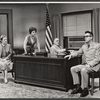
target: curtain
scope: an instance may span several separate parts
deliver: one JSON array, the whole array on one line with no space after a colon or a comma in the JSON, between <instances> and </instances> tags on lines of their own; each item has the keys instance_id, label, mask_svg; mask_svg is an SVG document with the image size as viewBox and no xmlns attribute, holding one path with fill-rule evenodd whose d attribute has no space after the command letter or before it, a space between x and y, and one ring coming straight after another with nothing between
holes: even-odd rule
<instances>
[{"instance_id":1,"label":"curtain","mask_svg":"<svg viewBox=\"0 0 100 100\"><path fill-rule=\"evenodd\" d=\"M100 25L99 19L100 9L98 8L94 8L96 9L93 9L92 22L93 20L92 29L94 36L94 41L96 42L100 42L100 38L99 35L100 37L99 32L100 32L99 23Z\"/></svg>"},{"instance_id":2,"label":"curtain","mask_svg":"<svg viewBox=\"0 0 100 100\"><path fill-rule=\"evenodd\" d=\"M52 29L53 37L56 38L60 38L60 19L58 14L55 14L51 16L52 26L51 25Z\"/></svg>"}]
</instances>

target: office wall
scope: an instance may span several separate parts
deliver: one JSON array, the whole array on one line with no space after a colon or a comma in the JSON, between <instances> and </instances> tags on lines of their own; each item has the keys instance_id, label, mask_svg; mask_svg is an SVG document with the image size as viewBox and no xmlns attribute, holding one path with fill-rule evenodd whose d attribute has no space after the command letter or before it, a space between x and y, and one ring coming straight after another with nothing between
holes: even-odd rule
<instances>
[{"instance_id":1,"label":"office wall","mask_svg":"<svg viewBox=\"0 0 100 100\"><path fill-rule=\"evenodd\" d=\"M58 14L70 12L78 11L85 10L89 10L95 8L100 8L100 3L63 3L61 4L49 4L50 9L49 9L51 14ZM55 9L54 10L54 8L55 8Z\"/></svg>"},{"instance_id":2,"label":"office wall","mask_svg":"<svg viewBox=\"0 0 100 100\"><path fill-rule=\"evenodd\" d=\"M61 22L62 24L61 18L61 14L64 13L72 12L81 11L88 10L92 10L96 8L100 8L100 3L70 3L72 4L68 3L70 4L66 3L62 4L64 3L60 4L49 4L50 12L51 17L56 14L57 15L58 13L60 20L60 33L59 31L60 35L60 38L61 42L60 40L62 47L63 45L63 36L62 25Z\"/></svg>"},{"instance_id":3,"label":"office wall","mask_svg":"<svg viewBox=\"0 0 100 100\"><path fill-rule=\"evenodd\" d=\"M45 34L45 30L46 8L45 10L46 5L44 4L0 4L0 9L12 9L13 15L13 40L14 48L23 48L23 42L25 37L28 33L28 30L30 26L34 26L37 27L38 31L37 33L38 35L41 47L41 49L44 49L45 41L44 42ZM62 4L49 4L49 11L50 17L51 17L56 14L59 15L60 21L60 27L59 31L61 43L62 47L63 45L63 36L61 20L61 13L74 12L74 11L89 10L95 8L100 8L100 4L96 3L98 4L92 3L94 4L86 4L88 3L84 4L84 3L79 4L73 3L75 4L69 4L66 3ZM55 34L54 32L53 34Z\"/></svg>"},{"instance_id":4,"label":"office wall","mask_svg":"<svg viewBox=\"0 0 100 100\"><path fill-rule=\"evenodd\" d=\"M12 9L13 15L13 40L14 48L23 48L23 42L26 35L30 33L28 31L29 27L33 26L36 27L37 27L37 35L38 35L41 47L42 48L44 48L44 44L45 30L45 16L46 18L45 10L45 6L46 8L45 4L3 4L5 5L1 4L0 7L0 9Z\"/></svg>"}]
</instances>

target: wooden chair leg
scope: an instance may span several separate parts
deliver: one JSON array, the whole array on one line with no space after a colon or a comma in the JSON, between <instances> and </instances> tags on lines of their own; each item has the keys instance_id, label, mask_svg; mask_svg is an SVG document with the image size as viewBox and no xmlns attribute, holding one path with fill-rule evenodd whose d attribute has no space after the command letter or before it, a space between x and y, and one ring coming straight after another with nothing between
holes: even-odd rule
<instances>
[{"instance_id":1,"label":"wooden chair leg","mask_svg":"<svg viewBox=\"0 0 100 100\"><path fill-rule=\"evenodd\" d=\"M12 70L11 74L12 72L12 76L14 79L14 75Z\"/></svg>"},{"instance_id":2,"label":"wooden chair leg","mask_svg":"<svg viewBox=\"0 0 100 100\"><path fill-rule=\"evenodd\" d=\"M91 78L91 95L93 95L94 89L94 78Z\"/></svg>"},{"instance_id":3,"label":"wooden chair leg","mask_svg":"<svg viewBox=\"0 0 100 100\"><path fill-rule=\"evenodd\" d=\"M88 79L88 88L90 88L91 87L90 82L90 76Z\"/></svg>"},{"instance_id":4,"label":"wooden chair leg","mask_svg":"<svg viewBox=\"0 0 100 100\"><path fill-rule=\"evenodd\" d=\"M99 78L99 91L100 89L100 76Z\"/></svg>"}]
</instances>

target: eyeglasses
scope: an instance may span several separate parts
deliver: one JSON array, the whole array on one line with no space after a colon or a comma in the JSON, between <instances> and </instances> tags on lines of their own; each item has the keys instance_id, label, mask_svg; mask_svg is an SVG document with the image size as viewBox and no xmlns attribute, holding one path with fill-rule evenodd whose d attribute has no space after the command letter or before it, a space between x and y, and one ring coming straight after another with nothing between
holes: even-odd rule
<instances>
[{"instance_id":1,"label":"eyeglasses","mask_svg":"<svg viewBox=\"0 0 100 100\"><path fill-rule=\"evenodd\" d=\"M91 35L88 35L84 36L84 38L91 37L93 37Z\"/></svg>"}]
</instances>

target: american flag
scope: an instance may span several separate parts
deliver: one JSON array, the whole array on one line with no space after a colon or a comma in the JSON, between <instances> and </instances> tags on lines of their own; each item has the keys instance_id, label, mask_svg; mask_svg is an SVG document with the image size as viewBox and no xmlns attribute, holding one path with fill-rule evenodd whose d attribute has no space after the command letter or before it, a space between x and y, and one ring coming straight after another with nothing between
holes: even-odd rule
<instances>
[{"instance_id":1,"label":"american flag","mask_svg":"<svg viewBox=\"0 0 100 100\"><path fill-rule=\"evenodd\" d=\"M48 5L46 7L46 28L45 41L45 48L46 52L50 52L50 47L52 46L53 42L53 40L51 39L53 39L51 31L51 26L49 14Z\"/></svg>"}]
</instances>

